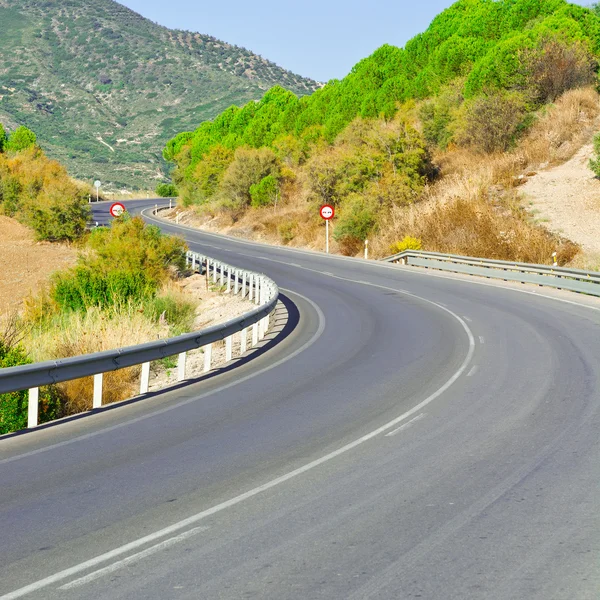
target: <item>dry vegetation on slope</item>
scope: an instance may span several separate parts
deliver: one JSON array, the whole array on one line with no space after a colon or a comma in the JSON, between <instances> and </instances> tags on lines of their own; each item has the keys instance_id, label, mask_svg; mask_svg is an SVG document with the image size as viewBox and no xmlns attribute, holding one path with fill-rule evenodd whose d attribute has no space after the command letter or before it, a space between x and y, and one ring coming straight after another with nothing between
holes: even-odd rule
<instances>
[{"instance_id":1,"label":"dry vegetation on slope","mask_svg":"<svg viewBox=\"0 0 600 600\"><path fill-rule=\"evenodd\" d=\"M433 163L440 169L436 181L425 186L415 203L390 208L384 225L371 237L370 246L374 258L389 254L393 245L407 236L420 239L427 250L539 263L549 263L553 251L558 251L561 265L572 261L579 251L576 244L551 232L528 211L528 202L524 200L521 186L535 173L568 160L590 139L597 128L600 111L600 97L593 88L582 88L567 92L553 104L543 109L529 132L514 149L507 152L488 154L470 149L452 147L433 156ZM224 212L210 203L175 211L180 213L180 222L193 224L212 230L271 243L322 249L324 237L323 226L310 195L309 176L304 169L298 169L277 206L251 209L242 213ZM332 250L339 252L345 250L333 241Z\"/></svg>"}]
</instances>

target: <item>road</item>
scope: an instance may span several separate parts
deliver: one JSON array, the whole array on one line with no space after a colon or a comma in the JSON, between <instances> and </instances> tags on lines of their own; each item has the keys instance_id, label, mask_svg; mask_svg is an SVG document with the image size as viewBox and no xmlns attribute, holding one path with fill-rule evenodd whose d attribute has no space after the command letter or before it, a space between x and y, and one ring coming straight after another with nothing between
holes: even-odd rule
<instances>
[{"instance_id":1,"label":"road","mask_svg":"<svg viewBox=\"0 0 600 600\"><path fill-rule=\"evenodd\" d=\"M0 440L0 598L189 599L484 599L597 600L600 593L600 304L581 305L579 297L523 286L521 291L473 279L469 281L398 267L255 244L163 224L163 230L186 236L191 249L267 274L275 280L298 318L282 342L238 369L124 406L35 432ZM127 203L133 213L155 202Z\"/></svg>"}]
</instances>

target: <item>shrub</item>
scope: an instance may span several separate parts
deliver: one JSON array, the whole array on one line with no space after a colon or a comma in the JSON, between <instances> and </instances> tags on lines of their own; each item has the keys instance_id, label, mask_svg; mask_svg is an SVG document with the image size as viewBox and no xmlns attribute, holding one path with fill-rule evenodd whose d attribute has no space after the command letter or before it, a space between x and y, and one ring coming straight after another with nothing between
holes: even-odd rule
<instances>
[{"instance_id":1,"label":"shrub","mask_svg":"<svg viewBox=\"0 0 600 600\"><path fill-rule=\"evenodd\" d=\"M156 194L160 197L174 197L178 196L178 192L176 186L171 183L161 183L157 185L155 190Z\"/></svg>"},{"instance_id":2,"label":"shrub","mask_svg":"<svg viewBox=\"0 0 600 600\"><path fill-rule=\"evenodd\" d=\"M249 206L252 200L250 191L251 187L270 175L278 179L280 170L279 162L273 151L267 148L254 149L241 147L236 150L233 160L224 173L220 189L229 199L241 206Z\"/></svg>"},{"instance_id":3,"label":"shrub","mask_svg":"<svg viewBox=\"0 0 600 600\"><path fill-rule=\"evenodd\" d=\"M422 241L421 239L409 236L405 236L402 240L395 243L391 245L390 250L393 254L397 254L406 250L417 250L417 251L422 249Z\"/></svg>"},{"instance_id":4,"label":"shrub","mask_svg":"<svg viewBox=\"0 0 600 600\"><path fill-rule=\"evenodd\" d=\"M524 66L529 87L532 91L534 99L540 103L552 102L568 90L589 85L596 82L596 72L598 68L598 62L582 44L578 42L568 45L550 37L541 41L537 48L524 51L521 55L521 60Z\"/></svg>"},{"instance_id":5,"label":"shrub","mask_svg":"<svg viewBox=\"0 0 600 600\"><path fill-rule=\"evenodd\" d=\"M255 207L267 206L275 203L279 194L279 181L272 175L268 175L261 180L258 184L255 184L250 187L251 205Z\"/></svg>"},{"instance_id":6,"label":"shrub","mask_svg":"<svg viewBox=\"0 0 600 600\"><path fill-rule=\"evenodd\" d=\"M356 254L363 246L364 242L375 227L377 223L377 219L376 206L366 200L362 196L356 195L350 198L343 206L340 217L335 227L334 234L334 239L339 242L341 249L344 254Z\"/></svg>"},{"instance_id":7,"label":"shrub","mask_svg":"<svg viewBox=\"0 0 600 600\"><path fill-rule=\"evenodd\" d=\"M83 311L95 306L104 309L126 303L131 300L138 301L154 296L158 283L148 279L144 272L133 272L122 270L111 270L104 274L83 266L79 266L66 273L60 273L53 278L52 298L60 310Z\"/></svg>"},{"instance_id":8,"label":"shrub","mask_svg":"<svg viewBox=\"0 0 600 600\"><path fill-rule=\"evenodd\" d=\"M594 136L593 142L595 158L590 159L589 164L590 169L592 170L597 177L600 177L600 133Z\"/></svg>"},{"instance_id":9,"label":"shrub","mask_svg":"<svg viewBox=\"0 0 600 600\"><path fill-rule=\"evenodd\" d=\"M506 151L513 144L518 132L522 129L526 113L526 105L524 97L520 94L515 92L491 92L465 102L462 108L462 113L457 132L457 141L462 144L471 146L488 153L499 151Z\"/></svg>"}]
</instances>

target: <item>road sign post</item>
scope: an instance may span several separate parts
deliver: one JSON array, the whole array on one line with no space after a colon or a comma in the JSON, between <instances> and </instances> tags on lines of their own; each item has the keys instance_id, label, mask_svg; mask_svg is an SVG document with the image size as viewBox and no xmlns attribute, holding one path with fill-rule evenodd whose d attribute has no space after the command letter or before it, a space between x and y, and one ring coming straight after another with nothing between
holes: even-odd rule
<instances>
[{"instance_id":1,"label":"road sign post","mask_svg":"<svg viewBox=\"0 0 600 600\"><path fill-rule=\"evenodd\" d=\"M334 217L335 211L333 206L329 205L323 205L320 210L320 214L321 218L325 220L326 224L326 253L329 253L329 221Z\"/></svg>"},{"instance_id":2,"label":"road sign post","mask_svg":"<svg viewBox=\"0 0 600 600\"><path fill-rule=\"evenodd\" d=\"M101 186L101 181L97 180L94 182L94 186L96 189L97 203L99 199L99 189Z\"/></svg>"}]
</instances>

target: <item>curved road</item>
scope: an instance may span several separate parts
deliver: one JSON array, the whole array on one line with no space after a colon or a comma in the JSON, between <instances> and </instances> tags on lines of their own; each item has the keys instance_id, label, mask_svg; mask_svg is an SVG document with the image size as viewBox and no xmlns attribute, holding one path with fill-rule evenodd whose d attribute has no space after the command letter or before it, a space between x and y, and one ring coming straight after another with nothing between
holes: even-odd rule
<instances>
[{"instance_id":1,"label":"curved road","mask_svg":"<svg viewBox=\"0 0 600 600\"><path fill-rule=\"evenodd\" d=\"M260 245L162 224L163 230L184 235L192 249L267 274L281 287L297 324L279 344L237 369L120 407L0 441L0 598L190 599L295 598L362 599L598 599L600 589L600 306L574 296L521 286L526 293L480 281L432 275L411 269ZM132 213L154 204L154 200L128 204ZM106 217L106 205L97 205L95 221Z\"/></svg>"}]
</instances>

